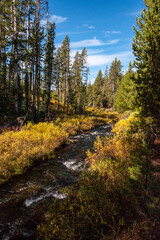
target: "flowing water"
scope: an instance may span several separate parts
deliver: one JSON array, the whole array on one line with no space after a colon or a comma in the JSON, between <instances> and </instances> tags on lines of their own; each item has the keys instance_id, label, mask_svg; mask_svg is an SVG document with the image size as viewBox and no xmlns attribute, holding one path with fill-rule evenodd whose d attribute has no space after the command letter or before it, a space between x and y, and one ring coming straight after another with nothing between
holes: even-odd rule
<instances>
[{"instance_id":1,"label":"flowing water","mask_svg":"<svg viewBox=\"0 0 160 240\"><path fill-rule=\"evenodd\" d=\"M103 137L110 134L111 126L109 125L95 127L91 132L80 134L70 138L71 144L64 147L58 151L55 158L41 163L30 170L26 174L12 178L12 180L0 186L0 240L11 240L36 239L36 226L44 220L46 211L48 207L55 198L62 199L66 197L60 190L63 186L70 186L76 183L79 175L82 171L84 166L84 160L86 157L86 151L89 149L93 149L94 142L98 136Z\"/></svg>"}]
</instances>

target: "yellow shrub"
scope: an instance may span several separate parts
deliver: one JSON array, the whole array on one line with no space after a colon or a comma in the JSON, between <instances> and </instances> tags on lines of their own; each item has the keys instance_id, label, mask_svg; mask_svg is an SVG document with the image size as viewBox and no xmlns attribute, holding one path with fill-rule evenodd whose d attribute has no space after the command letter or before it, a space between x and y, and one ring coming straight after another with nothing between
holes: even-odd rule
<instances>
[{"instance_id":1,"label":"yellow shrub","mask_svg":"<svg viewBox=\"0 0 160 240\"><path fill-rule=\"evenodd\" d=\"M54 152L54 150L67 140L68 134L61 128L57 126L52 123L46 124L48 123L40 123L36 125L29 123L24 129L19 132L8 132L0 135L0 178L2 182L9 178L13 175L21 173L28 167L33 164L34 161L37 160L52 156Z\"/></svg>"},{"instance_id":2,"label":"yellow shrub","mask_svg":"<svg viewBox=\"0 0 160 240\"><path fill-rule=\"evenodd\" d=\"M129 118L120 120L111 131L114 133L114 137L106 137L102 139L98 137L96 142L94 144L94 152L92 153L88 150L87 155L86 163L90 165L90 169L99 171L100 162L102 162L109 158L109 159L113 160L118 159L129 166L131 166L132 165L131 160L131 156L136 156L142 149L144 154L146 146L145 141L145 134L146 134L144 130L147 125L147 119L145 120L144 125L135 113L132 113ZM102 173L102 168L101 171Z\"/></svg>"},{"instance_id":3,"label":"yellow shrub","mask_svg":"<svg viewBox=\"0 0 160 240\"><path fill-rule=\"evenodd\" d=\"M44 159L53 156L54 150L64 143L67 139L68 135L74 135L81 131L86 131L91 129L98 125L105 124L112 124L117 117L116 113L112 113L102 110L92 109L91 112L95 112L95 116L96 115L101 117L89 116L78 115L72 116L68 116L64 114L59 116L55 121L55 123L41 123L34 125L32 123L28 123L20 132L7 132L0 135L0 182L3 182L9 179L13 175L22 173L37 160Z\"/></svg>"}]
</instances>

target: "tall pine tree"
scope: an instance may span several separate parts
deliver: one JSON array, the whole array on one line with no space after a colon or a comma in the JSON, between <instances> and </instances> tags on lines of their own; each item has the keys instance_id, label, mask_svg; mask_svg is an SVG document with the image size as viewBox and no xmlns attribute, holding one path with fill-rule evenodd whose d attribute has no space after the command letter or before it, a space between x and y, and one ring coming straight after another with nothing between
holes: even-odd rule
<instances>
[{"instance_id":1,"label":"tall pine tree","mask_svg":"<svg viewBox=\"0 0 160 240\"><path fill-rule=\"evenodd\" d=\"M133 51L136 58L135 62L135 66L138 70L138 79L134 78L136 85L137 91L136 104L139 108L141 113L145 116L151 116L157 120L157 122L160 117L160 32L159 28L160 24L160 0L144 0L146 7L141 13L141 17L136 19L136 21L138 28L134 27L135 36L133 40Z\"/></svg>"}]
</instances>

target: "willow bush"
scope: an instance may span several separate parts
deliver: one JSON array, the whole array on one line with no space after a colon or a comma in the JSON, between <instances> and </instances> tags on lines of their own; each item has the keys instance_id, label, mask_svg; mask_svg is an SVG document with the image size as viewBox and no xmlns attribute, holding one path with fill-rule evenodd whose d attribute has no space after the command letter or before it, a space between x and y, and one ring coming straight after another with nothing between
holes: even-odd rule
<instances>
[{"instance_id":1,"label":"willow bush","mask_svg":"<svg viewBox=\"0 0 160 240\"><path fill-rule=\"evenodd\" d=\"M130 227L133 223L136 220L140 221L141 217L146 214L147 204L146 200L147 198L145 185L148 172L146 161L146 156L149 152L146 141L146 130L148 126L148 121L147 119L142 123L136 114L132 114L128 119L124 119L117 123L113 129L114 137L106 137L103 139L98 138L94 145L94 151L92 152L88 151L86 161L86 168L79 179L78 188L74 188L67 193L67 198L61 201L55 199L48 212L46 222L38 227L39 235L39 239L60 239L77 240L81 239L85 240L94 239L92 240L105 239L115 239L122 232Z\"/></svg>"}]
</instances>

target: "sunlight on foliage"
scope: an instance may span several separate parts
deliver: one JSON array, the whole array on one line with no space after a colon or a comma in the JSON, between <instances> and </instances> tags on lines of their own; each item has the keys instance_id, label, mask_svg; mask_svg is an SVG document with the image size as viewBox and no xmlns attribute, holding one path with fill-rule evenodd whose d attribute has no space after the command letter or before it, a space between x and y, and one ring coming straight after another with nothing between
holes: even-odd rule
<instances>
[{"instance_id":1,"label":"sunlight on foliage","mask_svg":"<svg viewBox=\"0 0 160 240\"><path fill-rule=\"evenodd\" d=\"M108 123L109 124L113 123L117 116L112 116L112 119L108 119L106 114L103 118L92 116L86 116L82 115L68 116L64 114L58 117L53 123L41 123L34 125L32 123L28 123L21 131L17 132L5 132L0 135L0 184L7 180L14 175L21 174L24 172L37 161L43 160L54 156L55 149L59 148L62 144L66 143L69 135L74 135L80 132L86 131L90 130L96 126Z\"/></svg>"},{"instance_id":2,"label":"sunlight on foliage","mask_svg":"<svg viewBox=\"0 0 160 240\"><path fill-rule=\"evenodd\" d=\"M26 169L33 164L34 161L42 159L42 160L51 157L54 153L55 149L59 147L63 143L67 141L68 134L62 129L52 123L46 124L48 123L40 123L36 125L29 124L25 127L19 132L8 132L1 135L0 136L0 176L1 182L5 181L13 175L22 173Z\"/></svg>"},{"instance_id":3,"label":"sunlight on foliage","mask_svg":"<svg viewBox=\"0 0 160 240\"><path fill-rule=\"evenodd\" d=\"M145 191L146 177L149 173L146 158L146 154L148 154L147 143L145 145L146 133L143 129L147 129L147 119L143 124L135 113L129 116L129 118L121 120L113 127L114 137L106 137L101 140L99 136L95 142L93 151L88 151L86 161L87 168L82 174L79 180L79 189L75 188L69 190L67 198L61 201L55 200L48 212L48 216L45 223L38 227L39 235L40 239L88 239L114 239L121 233L123 229L129 227L139 215L141 210L141 205L145 208L146 204L144 201L145 195Z\"/></svg>"}]
</instances>

